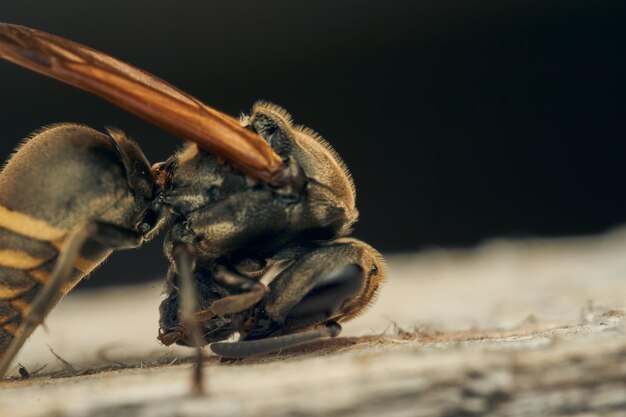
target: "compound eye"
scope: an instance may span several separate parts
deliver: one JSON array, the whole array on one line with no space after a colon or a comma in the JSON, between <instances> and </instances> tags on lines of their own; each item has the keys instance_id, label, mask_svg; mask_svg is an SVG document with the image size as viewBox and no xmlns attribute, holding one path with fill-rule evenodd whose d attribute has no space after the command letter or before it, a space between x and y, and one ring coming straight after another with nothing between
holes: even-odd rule
<instances>
[{"instance_id":1,"label":"compound eye","mask_svg":"<svg viewBox=\"0 0 626 417\"><path fill-rule=\"evenodd\" d=\"M272 148L284 161L290 153L292 140L290 137L289 129L284 126L279 122L264 115L257 115L253 122L253 128Z\"/></svg>"},{"instance_id":2,"label":"compound eye","mask_svg":"<svg viewBox=\"0 0 626 417\"><path fill-rule=\"evenodd\" d=\"M276 122L264 115L257 115L254 120L252 125L255 131L260 135L266 140L275 133L278 128Z\"/></svg>"},{"instance_id":3,"label":"compound eye","mask_svg":"<svg viewBox=\"0 0 626 417\"><path fill-rule=\"evenodd\" d=\"M268 125L263 128L263 134L268 138L270 138L278 129L279 128L275 125L271 124L272 125Z\"/></svg>"}]
</instances>

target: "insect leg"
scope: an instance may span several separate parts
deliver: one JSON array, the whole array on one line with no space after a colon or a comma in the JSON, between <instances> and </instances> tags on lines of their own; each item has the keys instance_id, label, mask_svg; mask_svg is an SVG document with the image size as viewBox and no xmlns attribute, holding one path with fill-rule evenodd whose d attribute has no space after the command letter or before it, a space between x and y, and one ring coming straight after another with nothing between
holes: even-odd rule
<instances>
[{"instance_id":1,"label":"insect leg","mask_svg":"<svg viewBox=\"0 0 626 417\"><path fill-rule=\"evenodd\" d=\"M270 284L270 290L263 302L263 308L270 322L275 322L264 329L259 327L248 334L248 339L256 339L274 335L271 329L277 325L285 333L323 323L328 320L343 322L351 318L367 307L376 293L385 273L385 264L381 256L370 246L356 239L345 238L329 243L323 244L298 258L293 264L279 274Z\"/></svg>"},{"instance_id":2,"label":"insect leg","mask_svg":"<svg viewBox=\"0 0 626 417\"><path fill-rule=\"evenodd\" d=\"M241 291L240 294L226 296L214 301L208 309L196 313L197 320L201 321L205 321L215 316L225 316L243 311L251 307L260 301L266 293L266 287L256 279L251 278L223 265L219 265L214 268L213 275L215 282L231 290Z\"/></svg>"},{"instance_id":3,"label":"insect leg","mask_svg":"<svg viewBox=\"0 0 626 417\"><path fill-rule=\"evenodd\" d=\"M338 335L340 328L337 323L348 320L363 310L371 301L384 277L385 267L384 260L373 248L361 241L345 238L311 247L307 253L299 255L295 262L279 274L269 285L269 291L259 305L259 317L250 331L245 335L244 340L227 345L227 343L212 344L211 349L218 354L230 357L242 357L275 351L320 338Z\"/></svg>"},{"instance_id":4,"label":"insect leg","mask_svg":"<svg viewBox=\"0 0 626 417\"><path fill-rule=\"evenodd\" d=\"M190 336L192 344L196 350L196 358L192 383L192 394L201 396L204 392L204 388L202 372L202 364L204 359L202 351L203 340L195 314L198 302L196 286L193 279L193 272L195 261L195 257L193 248L185 244L179 244L174 248L173 252L176 269L180 278L180 296L181 300L179 316L181 320L184 331Z\"/></svg>"},{"instance_id":5,"label":"insect leg","mask_svg":"<svg viewBox=\"0 0 626 417\"><path fill-rule=\"evenodd\" d=\"M328 322L321 326L308 331L286 335L277 336L268 338L249 341L243 341L231 343L227 342L219 342L211 344L210 347L213 352L225 358L241 358L279 351L285 349L304 343L324 338L338 336L341 330L341 326L335 322Z\"/></svg>"},{"instance_id":6,"label":"insect leg","mask_svg":"<svg viewBox=\"0 0 626 417\"><path fill-rule=\"evenodd\" d=\"M27 339L44 319L54 306L64 295L63 287L71 277L74 261L78 257L83 246L87 239L93 239L99 243L115 248L136 247L141 243L141 235L133 231L120 228L116 226L100 222L86 222L74 228L69 234L65 241L63 249L60 253L49 279L34 299L27 312L21 322L15 337L0 360L0 378L4 376L12 361Z\"/></svg>"}]
</instances>

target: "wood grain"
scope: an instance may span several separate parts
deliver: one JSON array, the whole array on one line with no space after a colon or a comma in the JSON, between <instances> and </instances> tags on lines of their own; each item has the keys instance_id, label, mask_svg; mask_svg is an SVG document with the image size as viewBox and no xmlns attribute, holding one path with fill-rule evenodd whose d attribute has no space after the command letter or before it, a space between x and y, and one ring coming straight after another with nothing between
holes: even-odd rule
<instances>
[{"instance_id":1,"label":"wood grain","mask_svg":"<svg viewBox=\"0 0 626 417\"><path fill-rule=\"evenodd\" d=\"M64 301L48 320L49 332L39 331L28 343L18 359L29 371L47 363L43 373L22 381L16 366L11 380L0 383L0 415L23 416L204 416L208 415L283 416L370 416L619 416L626 415L626 245L626 232L618 230L605 236L564 240L497 241L470 250L432 251L411 255L389 256L390 278L377 304L366 315L347 325L339 338L307 345L276 354L234 362L221 362L214 356L207 358L205 378L210 395L197 399L189 395L191 371L187 349L162 347L155 343L160 283L94 292L77 292ZM72 365L72 370L55 359L47 345Z\"/></svg>"}]
</instances>

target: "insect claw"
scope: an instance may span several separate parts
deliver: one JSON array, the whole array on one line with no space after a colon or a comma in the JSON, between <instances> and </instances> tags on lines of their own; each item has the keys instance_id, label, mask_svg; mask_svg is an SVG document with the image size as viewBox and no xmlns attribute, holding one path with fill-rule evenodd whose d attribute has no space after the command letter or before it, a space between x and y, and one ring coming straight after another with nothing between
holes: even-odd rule
<instances>
[{"instance_id":1,"label":"insect claw","mask_svg":"<svg viewBox=\"0 0 626 417\"><path fill-rule=\"evenodd\" d=\"M169 346L175 343L183 337L183 332L181 331L174 331L165 333L160 328L158 334L157 338L163 345L168 346Z\"/></svg>"},{"instance_id":2,"label":"insect claw","mask_svg":"<svg viewBox=\"0 0 626 417\"><path fill-rule=\"evenodd\" d=\"M231 342L218 342L210 345L211 350L224 358L233 359L259 355L282 350L296 346L306 342L314 341L319 339L338 336L341 330L341 326L334 322L329 322L322 327L313 329L309 331L249 341Z\"/></svg>"}]
</instances>

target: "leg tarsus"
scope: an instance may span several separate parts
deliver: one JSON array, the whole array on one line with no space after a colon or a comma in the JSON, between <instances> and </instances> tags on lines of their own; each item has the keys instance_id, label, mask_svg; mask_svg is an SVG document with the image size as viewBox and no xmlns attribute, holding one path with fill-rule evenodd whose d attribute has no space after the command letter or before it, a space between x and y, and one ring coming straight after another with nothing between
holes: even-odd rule
<instances>
[{"instance_id":1,"label":"leg tarsus","mask_svg":"<svg viewBox=\"0 0 626 417\"><path fill-rule=\"evenodd\" d=\"M224 358L233 359L259 355L279 351L299 345L303 343L330 337L335 337L339 335L341 327L338 323L331 321L321 326L311 330L292 334L284 335L249 341L231 342L218 342L210 345L211 350Z\"/></svg>"}]
</instances>

